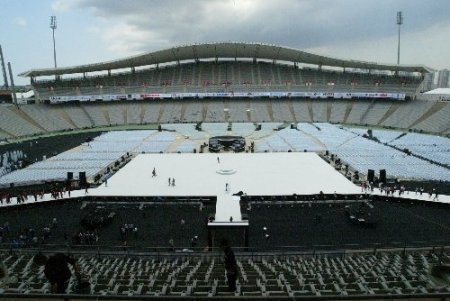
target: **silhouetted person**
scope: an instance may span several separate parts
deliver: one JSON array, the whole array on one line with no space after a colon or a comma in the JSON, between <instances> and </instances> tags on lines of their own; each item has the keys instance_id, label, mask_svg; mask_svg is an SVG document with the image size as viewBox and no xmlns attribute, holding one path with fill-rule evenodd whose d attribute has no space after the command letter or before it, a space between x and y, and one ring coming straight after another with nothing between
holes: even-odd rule
<instances>
[{"instance_id":1,"label":"silhouetted person","mask_svg":"<svg viewBox=\"0 0 450 301\"><path fill-rule=\"evenodd\" d=\"M236 289L236 282L238 274L237 264L236 261L234 253L229 245L228 241L224 238L221 242L221 247L224 252L224 259L227 278L228 286L230 291L234 292Z\"/></svg>"},{"instance_id":2,"label":"silhouetted person","mask_svg":"<svg viewBox=\"0 0 450 301\"><path fill-rule=\"evenodd\" d=\"M43 255L36 255L35 259L36 263L45 264L44 273L51 285L51 289L52 293L65 294L69 283L69 281L72 275L68 265L72 265L75 271L77 278L80 278L79 268L74 258L61 253L57 253L47 258Z\"/></svg>"}]
</instances>

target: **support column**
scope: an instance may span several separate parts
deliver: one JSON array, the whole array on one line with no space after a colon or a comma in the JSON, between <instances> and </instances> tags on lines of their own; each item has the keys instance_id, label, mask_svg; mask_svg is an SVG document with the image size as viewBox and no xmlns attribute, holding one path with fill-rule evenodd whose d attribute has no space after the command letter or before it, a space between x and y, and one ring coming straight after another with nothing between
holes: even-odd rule
<instances>
[{"instance_id":1,"label":"support column","mask_svg":"<svg viewBox=\"0 0 450 301\"><path fill-rule=\"evenodd\" d=\"M12 94L13 103L17 106L17 100L15 88L13 76L11 65L10 61L9 63L8 61L8 67L10 79Z\"/></svg>"},{"instance_id":2,"label":"support column","mask_svg":"<svg viewBox=\"0 0 450 301\"><path fill-rule=\"evenodd\" d=\"M0 61L2 69L3 74L4 84L4 85L7 90L9 86L7 77L5 65L1 45L0 46Z\"/></svg>"}]
</instances>

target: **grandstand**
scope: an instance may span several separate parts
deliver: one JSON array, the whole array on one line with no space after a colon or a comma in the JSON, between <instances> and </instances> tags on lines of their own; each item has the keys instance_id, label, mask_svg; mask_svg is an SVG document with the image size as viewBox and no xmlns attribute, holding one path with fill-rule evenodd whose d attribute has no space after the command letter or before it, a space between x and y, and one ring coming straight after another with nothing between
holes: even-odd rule
<instances>
[{"instance_id":1,"label":"grandstand","mask_svg":"<svg viewBox=\"0 0 450 301\"><path fill-rule=\"evenodd\" d=\"M251 43L208 43L176 47L109 62L47 69L33 69L20 74L30 78L35 95L35 104L1 104L0 109L0 255L10 276L0 279L0 296L16 300L33 298L53 299L42 268L36 265L32 257L38 253L67 252L75 256L90 284L82 289L72 276L65 298L74 300L183 299L333 299L337 300L404 299L448 300L450 293L449 273L444 269L450 264L450 119L450 102L423 94L422 79L431 69L420 65L409 66L337 59L279 46ZM236 292L228 291L223 256L217 246L222 238L228 238L236 254L239 273ZM221 138L245 141L243 152L209 154L208 144ZM374 178L369 180L369 170L374 171ZM382 179L381 170L386 171L387 179Z\"/></svg>"},{"instance_id":2,"label":"grandstand","mask_svg":"<svg viewBox=\"0 0 450 301\"><path fill-rule=\"evenodd\" d=\"M30 77L39 99L57 102L75 100L87 101L98 99L109 100L122 99L215 97L232 96L240 97L255 96L273 96L278 97L283 95L334 98L385 98L402 99L413 96L418 90L423 74L431 70L424 66L402 66L345 60L321 56L285 47L261 44L239 43L212 43L182 46L109 62L53 69L33 69L20 75ZM39 80L38 77L56 75L58 80ZM129 68L129 72L122 71Z\"/></svg>"}]
</instances>

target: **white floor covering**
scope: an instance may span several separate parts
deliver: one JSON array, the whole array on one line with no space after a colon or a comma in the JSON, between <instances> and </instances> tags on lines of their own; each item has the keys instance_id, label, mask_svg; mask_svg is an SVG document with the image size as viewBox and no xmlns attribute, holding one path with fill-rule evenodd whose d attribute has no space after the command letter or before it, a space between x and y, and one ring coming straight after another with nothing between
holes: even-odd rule
<instances>
[{"instance_id":1,"label":"white floor covering","mask_svg":"<svg viewBox=\"0 0 450 301\"><path fill-rule=\"evenodd\" d=\"M228 221L232 216L234 221L241 221L239 201L232 198L232 194L241 191L250 195L278 195L303 194L334 193L332 192L351 194L360 192L360 188L349 181L314 153L299 153L219 154L140 154L108 180L107 187L103 185L92 191L90 195L109 196L119 196L123 195L144 196L217 196L216 221ZM168 178L175 178L175 186L168 186ZM156 169L157 177L152 177L152 168ZM228 191L225 190L228 182Z\"/></svg>"},{"instance_id":2,"label":"white floor covering","mask_svg":"<svg viewBox=\"0 0 450 301\"><path fill-rule=\"evenodd\" d=\"M325 193L352 194L361 194L361 188L351 182L325 162L316 153L298 153L214 154L140 154L110 178L107 183L89 190L86 195L85 190L71 191L71 197L78 197L88 195L95 196L217 196L216 215L216 222L229 222L231 216L234 223L242 221L239 204L239 199L232 194L241 191L250 195L265 195L318 194L321 190ZM421 196L412 192L408 192L401 197L429 201L435 201L426 194ZM450 196L440 195L439 202L450 203ZM168 178L175 178L175 186L168 186ZM52 200L51 195L45 195L40 201L47 201ZM152 178L152 169L155 168L157 176ZM10 205L17 205L14 198ZM32 197L25 203L33 203ZM381 194L376 189L373 194ZM225 190L227 182L229 189ZM63 197L69 197L67 193Z\"/></svg>"}]
</instances>

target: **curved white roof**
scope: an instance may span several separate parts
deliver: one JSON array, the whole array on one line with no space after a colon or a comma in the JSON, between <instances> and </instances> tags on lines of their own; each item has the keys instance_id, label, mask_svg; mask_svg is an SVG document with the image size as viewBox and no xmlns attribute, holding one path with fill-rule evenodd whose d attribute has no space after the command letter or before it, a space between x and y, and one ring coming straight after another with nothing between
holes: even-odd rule
<instances>
[{"instance_id":1,"label":"curved white roof","mask_svg":"<svg viewBox=\"0 0 450 301\"><path fill-rule=\"evenodd\" d=\"M277 60L318 65L348 68L354 68L425 73L433 70L423 65L405 65L387 64L334 58L310 53L292 48L258 43L228 42L221 43L210 43L186 45L142 54L113 61L59 68L35 69L24 72L18 75L26 77L59 75L110 70L173 62L188 60L194 60L214 58L231 58L238 59L242 58L251 59L260 59Z\"/></svg>"}]
</instances>

